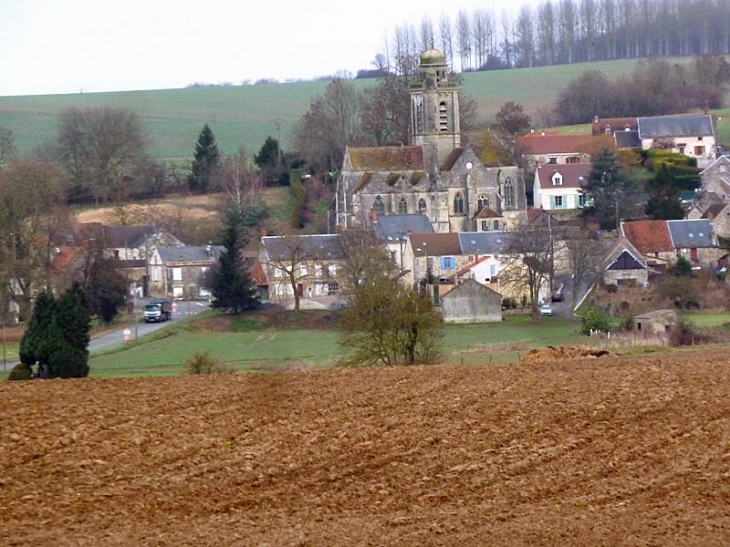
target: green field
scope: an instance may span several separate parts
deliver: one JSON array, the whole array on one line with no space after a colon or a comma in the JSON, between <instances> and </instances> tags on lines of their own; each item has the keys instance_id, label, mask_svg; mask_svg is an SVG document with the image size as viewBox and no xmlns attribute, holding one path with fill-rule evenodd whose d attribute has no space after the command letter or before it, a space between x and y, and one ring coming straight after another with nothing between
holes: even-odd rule
<instances>
[{"instance_id":1,"label":"green field","mask_svg":"<svg viewBox=\"0 0 730 547\"><path fill-rule=\"evenodd\" d=\"M296 83L105 93L86 93L44 96L0 97L0 125L12 130L18 149L22 152L52 141L55 137L58 112L68 107L91 107L108 106L128 108L140 116L149 137L151 155L161 159L187 159L192 157L195 142L204 122L210 124L224 153L233 153L242 145L250 154L257 153L267 136L276 136L279 122L282 147L286 151L290 145L292 128L308 108L312 98L324 92L327 82L302 82ZM471 73L463 74L463 90L476 99L480 118L486 120L492 119L502 104L507 101L520 102L535 120L553 104L560 91L570 81L586 70L599 70L612 78L632 71L637 61L624 60L595 63ZM352 84L361 89L374 85L374 80L353 80Z\"/></svg>"},{"instance_id":2,"label":"green field","mask_svg":"<svg viewBox=\"0 0 730 547\"><path fill-rule=\"evenodd\" d=\"M206 351L227 366L239 371L258 370L277 370L302 363L317 368L333 366L346 355L338 345L339 333L335 330L313 330L297 329L267 330L255 329L243 332L207 333L194 332L184 327L165 328L165 335L154 335L128 347L120 346L114 350L95 355L90 360L91 376L100 377L164 375L183 374L185 361L197 352ZM553 318L533 322L526 316L509 316L502 323L450 326L446 326L444 340L445 362L477 364L501 361L516 362L528 349L550 345L571 345L588 343L588 339L578 335L578 324L563 319Z\"/></svg>"}]
</instances>

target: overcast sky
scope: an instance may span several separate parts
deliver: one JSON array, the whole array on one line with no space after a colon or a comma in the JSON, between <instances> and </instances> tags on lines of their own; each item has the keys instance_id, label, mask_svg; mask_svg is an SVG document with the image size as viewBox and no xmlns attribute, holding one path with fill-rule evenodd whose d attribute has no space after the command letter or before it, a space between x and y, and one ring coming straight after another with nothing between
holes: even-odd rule
<instances>
[{"instance_id":1,"label":"overcast sky","mask_svg":"<svg viewBox=\"0 0 730 547\"><path fill-rule=\"evenodd\" d=\"M376 54L384 51L385 36L392 34L395 27L404 23L419 24L424 15L436 22L444 12L454 20L459 10L488 9L499 18L506 5L515 10L516 4L494 0L366 0L362 2L337 0L0 0L0 96L147 89L179 88L195 82L239 84L244 81L271 78L281 81L292 79L309 79L345 70L355 73L360 69L371 68Z\"/></svg>"}]
</instances>

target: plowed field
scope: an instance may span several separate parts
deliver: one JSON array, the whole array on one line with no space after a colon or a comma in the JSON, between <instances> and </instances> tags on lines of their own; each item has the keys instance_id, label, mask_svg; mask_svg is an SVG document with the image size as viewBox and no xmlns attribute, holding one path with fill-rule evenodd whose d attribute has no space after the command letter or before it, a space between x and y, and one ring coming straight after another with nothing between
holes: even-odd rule
<instances>
[{"instance_id":1,"label":"plowed field","mask_svg":"<svg viewBox=\"0 0 730 547\"><path fill-rule=\"evenodd\" d=\"M608 357L499 366L450 366L139 379L9 382L0 384L0 545L257 545L261 546L440 545L710 546L730 544L730 360L725 350L633 359Z\"/></svg>"}]
</instances>

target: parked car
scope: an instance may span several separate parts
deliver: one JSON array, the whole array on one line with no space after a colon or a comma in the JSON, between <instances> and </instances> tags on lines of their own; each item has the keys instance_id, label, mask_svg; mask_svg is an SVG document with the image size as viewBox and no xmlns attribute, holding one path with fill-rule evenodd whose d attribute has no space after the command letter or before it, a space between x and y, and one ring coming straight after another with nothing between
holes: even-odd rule
<instances>
[{"instance_id":1,"label":"parked car","mask_svg":"<svg viewBox=\"0 0 730 547\"><path fill-rule=\"evenodd\" d=\"M562 291L556 291L552 293L551 297L551 301L554 302L560 302L564 301L564 295Z\"/></svg>"},{"instance_id":2,"label":"parked car","mask_svg":"<svg viewBox=\"0 0 730 547\"><path fill-rule=\"evenodd\" d=\"M548 304L544 304L540 306L540 316L552 316L552 307Z\"/></svg>"}]
</instances>

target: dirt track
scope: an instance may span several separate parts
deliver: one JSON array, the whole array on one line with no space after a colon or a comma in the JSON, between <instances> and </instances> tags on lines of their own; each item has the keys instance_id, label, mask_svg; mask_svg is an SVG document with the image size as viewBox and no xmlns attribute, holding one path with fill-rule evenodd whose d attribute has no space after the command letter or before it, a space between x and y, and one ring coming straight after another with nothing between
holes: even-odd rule
<instances>
[{"instance_id":1,"label":"dirt track","mask_svg":"<svg viewBox=\"0 0 730 547\"><path fill-rule=\"evenodd\" d=\"M730 360L720 351L629 361L611 357L504 366L404 368L204 377L2 383L0 387L0 515L0 545L262 545L277 546L378 545L591 545L713 546L730 543Z\"/></svg>"}]
</instances>

